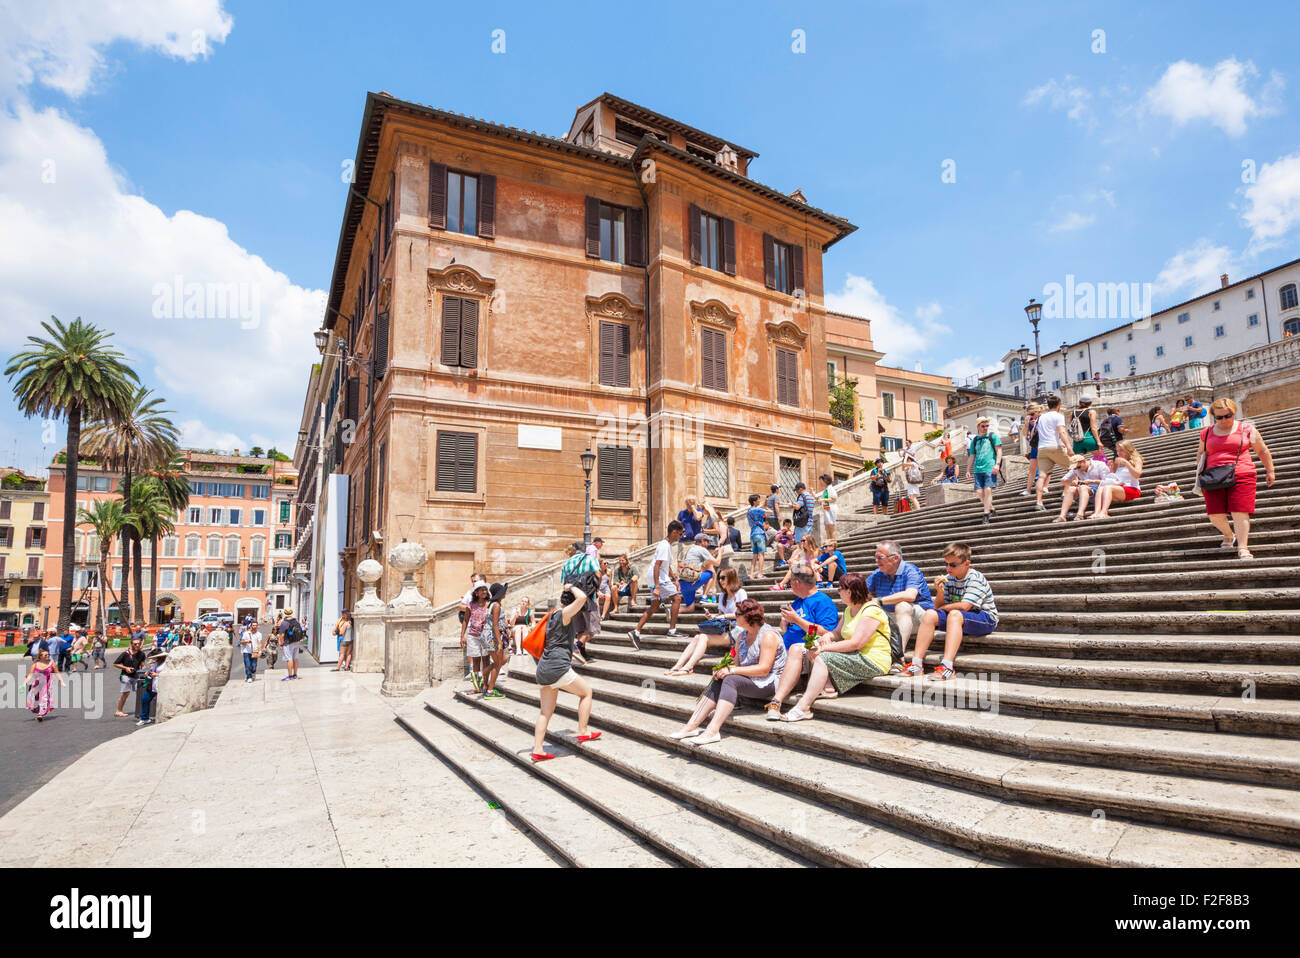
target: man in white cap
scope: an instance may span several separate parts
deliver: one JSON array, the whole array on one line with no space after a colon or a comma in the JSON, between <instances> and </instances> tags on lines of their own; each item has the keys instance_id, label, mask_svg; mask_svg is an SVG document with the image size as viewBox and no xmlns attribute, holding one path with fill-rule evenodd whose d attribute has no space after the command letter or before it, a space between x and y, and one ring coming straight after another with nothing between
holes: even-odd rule
<instances>
[{"instance_id":1,"label":"man in white cap","mask_svg":"<svg viewBox=\"0 0 1300 958\"><path fill-rule=\"evenodd\" d=\"M1001 438L991 428L991 418L981 416L976 422L976 432L971 438L968 449L968 478L973 478L975 492L983 505L983 521L986 525L995 514L993 507L993 493L996 486L1002 458Z\"/></svg>"}]
</instances>

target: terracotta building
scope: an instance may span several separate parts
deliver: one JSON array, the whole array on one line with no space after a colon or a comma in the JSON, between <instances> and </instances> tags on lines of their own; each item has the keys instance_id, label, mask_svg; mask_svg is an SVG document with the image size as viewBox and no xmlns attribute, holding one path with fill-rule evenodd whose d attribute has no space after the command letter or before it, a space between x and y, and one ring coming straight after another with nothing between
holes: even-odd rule
<instances>
[{"instance_id":1,"label":"terracotta building","mask_svg":"<svg viewBox=\"0 0 1300 958\"><path fill-rule=\"evenodd\" d=\"M0 593L0 631L40 626L41 587L48 532L47 522L48 498L44 480L28 476L16 469L0 469Z\"/></svg>"},{"instance_id":2,"label":"terracotta building","mask_svg":"<svg viewBox=\"0 0 1300 958\"><path fill-rule=\"evenodd\" d=\"M329 292L322 364L308 395L298 460L305 482L299 501L314 508L332 474L336 517L346 495L346 526L340 533L344 568L402 537L419 538L433 555L422 586L438 603L460 596L473 569L501 578L559 558L565 545L584 534L584 449L593 452L592 523L610 551L639 546L658 537L689 494L730 510L774 481L811 480L832 466L832 426L827 408L822 253L855 228L846 221L749 177L754 151L608 94L579 107L567 135L558 139L399 100L384 94L369 94ZM317 511L316 535L331 508L328 500ZM329 582L353 580L332 570L318 570Z\"/></svg>"},{"instance_id":3,"label":"terracotta building","mask_svg":"<svg viewBox=\"0 0 1300 958\"><path fill-rule=\"evenodd\" d=\"M192 620L207 612L265 615L268 605L283 607L289 586L297 474L290 464L262 458L184 451L192 491L188 507L175 517L175 533L159 540L157 612L149 621ZM57 618L62 560L64 465L56 461L49 466L49 496L42 606L47 607L50 625ZM75 532L72 621L85 626L96 622L100 543L90 526L82 526ZM82 459L78 468L78 508L98 499L118 499L122 476ZM113 593L121 595L123 543L119 536L114 542L104 580ZM143 599L149 604L151 583L151 542L142 542ZM119 621L117 604L106 590L107 619L111 623ZM139 609L131 617L140 621Z\"/></svg>"}]
</instances>

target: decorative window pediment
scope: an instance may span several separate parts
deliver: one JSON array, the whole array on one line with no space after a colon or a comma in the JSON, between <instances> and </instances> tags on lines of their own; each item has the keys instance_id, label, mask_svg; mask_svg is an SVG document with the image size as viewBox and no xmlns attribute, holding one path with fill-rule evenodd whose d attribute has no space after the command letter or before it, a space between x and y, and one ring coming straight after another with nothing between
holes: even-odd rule
<instances>
[{"instance_id":1,"label":"decorative window pediment","mask_svg":"<svg viewBox=\"0 0 1300 958\"><path fill-rule=\"evenodd\" d=\"M769 339L773 344L801 352L807 341L807 335L793 321L785 320L778 323L770 321L765 324Z\"/></svg>"},{"instance_id":2,"label":"decorative window pediment","mask_svg":"<svg viewBox=\"0 0 1300 958\"><path fill-rule=\"evenodd\" d=\"M690 308L692 323L697 329L700 324L710 325L731 332L736 329L740 313L731 309L717 299L711 299L703 302L697 301L690 301Z\"/></svg>"},{"instance_id":3,"label":"decorative window pediment","mask_svg":"<svg viewBox=\"0 0 1300 958\"><path fill-rule=\"evenodd\" d=\"M442 292L481 297L486 299L491 297L495 289L495 281L484 277L471 267L462 265L452 265L439 270L429 270L428 276L429 293Z\"/></svg>"},{"instance_id":4,"label":"decorative window pediment","mask_svg":"<svg viewBox=\"0 0 1300 958\"><path fill-rule=\"evenodd\" d=\"M619 293L611 292L599 297L591 296L586 297L586 313L589 323L594 319L610 319L636 323L642 319L643 308L635 304Z\"/></svg>"}]
</instances>

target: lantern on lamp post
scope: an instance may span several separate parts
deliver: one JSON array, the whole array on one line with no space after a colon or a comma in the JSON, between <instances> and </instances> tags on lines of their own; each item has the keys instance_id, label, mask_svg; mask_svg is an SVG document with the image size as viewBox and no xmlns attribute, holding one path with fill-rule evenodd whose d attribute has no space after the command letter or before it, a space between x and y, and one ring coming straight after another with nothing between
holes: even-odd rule
<instances>
[{"instance_id":1,"label":"lantern on lamp post","mask_svg":"<svg viewBox=\"0 0 1300 958\"><path fill-rule=\"evenodd\" d=\"M585 476L584 484L585 490L584 546L588 548L591 544L591 473L595 466L596 456L588 447L581 455L580 460Z\"/></svg>"},{"instance_id":2,"label":"lantern on lamp post","mask_svg":"<svg viewBox=\"0 0 1300 958\"><path fill-rule=\"evenodd\" d=\"M1037 303L1035 299L1031 298L1028 305L1024 308L1027 316L1033 328L1034 342L1034 351L1036 371L1035 388L1035 398L1042 395L1043 387L1042 380L1041 355L1039 345L1039 322L1041 321L1042 305Z\"/></svg>"}]
</instances>

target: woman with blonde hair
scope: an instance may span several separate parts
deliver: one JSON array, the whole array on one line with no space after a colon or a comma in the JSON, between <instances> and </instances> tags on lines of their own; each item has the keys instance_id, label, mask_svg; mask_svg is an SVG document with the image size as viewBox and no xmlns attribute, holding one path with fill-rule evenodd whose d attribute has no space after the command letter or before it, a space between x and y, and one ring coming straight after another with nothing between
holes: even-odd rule
<instances>
[{"instance_id":1,"label":"woman with blonde hair","mask_svg":"<svg viewBox=\"0 0 1300 958\"><path fill-rule=\"evenodd\" d=\"M1143 469L1143 458L1131 441L1123 440L1116 444L1116 458L1111 465L1112 471L1103 481L1097 490L1092 518L1110 518L1109 510L1112 504L1137 499L1140 494L1140 479Z\"/></svg>"},{"instance_id":2,"label":"woman with blonde hair","mask_svg":"<svg viewBox=\"0 0 1300 958\"><path fill-rule=\"evenodd\" d=\"M781 591L789 588L792 574L796 564L801 562L806 563L815 568L818 549L814 535L808 535L799 541L789 562L789 567L783 579L778 583L772 586L771 591Z\"/></svg>"},{"instance_id":3,"label":"woman with blonde hair","mask_svg":"<svg viewBox=\"0 0 1300 958\"><path fill-rule=\"evenodd\" d=\"M1275 483L1275 468L1271 453L1252 422L1235 422L1238 407L1232 399L1219 398L1209 406L1213 424L1202 429L1198 446L1197 485L1204 497L1209 520L1223 536L1222 549L1237 548L1239 559L1254 559L1248 548L1250 518L1255 511L1257 478L1252 452L1259 456L1265 468L1266 485L1270 487Z\"/></svg>"},{"instance_id":4,"label":"woman with blonde hair","mask_svg":"<svg viewBox=\"0 0 1300 958\"><path fill-rule=\"evenodd\" d=\"M722 571L719 578L721 598L715 616L701 623L699 632L689 640L676 664L663 674L672 676L690 675L710 646L727 647L730 643L730 631L736 624L737 606L748 598L746 591L742 588L738 572L733 567Z\"/></svg>"}]
</instances>

